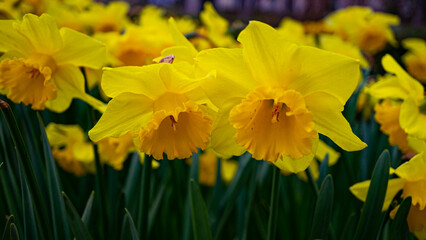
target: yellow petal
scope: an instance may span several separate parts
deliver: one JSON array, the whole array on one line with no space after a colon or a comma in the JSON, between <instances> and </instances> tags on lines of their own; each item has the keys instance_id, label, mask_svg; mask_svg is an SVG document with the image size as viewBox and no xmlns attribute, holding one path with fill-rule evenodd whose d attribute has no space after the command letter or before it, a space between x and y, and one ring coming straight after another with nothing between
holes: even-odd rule
<instances>
[{"instance_id":1,"label":"yellow petal","mask_svg":"<svg viewBox=\"0 0 426 240\"><path fill-rule=\"evenodd\" d=\"M19 27L19 31L24 35L25 35L35 48L37 52L45 54L51 54L59 50L62 46L62 41L59 32L58 28L54 19L50 15L44 14L39 17L35 15L31 14L26 14L23 18L23 20Z\"/></svg>"},{"instance_id":2,"label":"yellow petal","mask_svg":"<svg viewBox=\"0 0 426 240\"><path fill-rule=\"evenodd\" d=\"M33 48L31 44L26 37L21 34L14 28L15 20L0 20L0 52L14 51L18 52L23 55L29 55L33 50Z\"/></svg>"},{"instance_id":3,"label":"yellow petal","mask_svg":"<svg viewBox=\"0 0 426 240\"><path fill-rule=\"evenodd\" d=\"M359 81L360 75L359 61L345 56L314 48L305 46L298 48L297 55L301 62L300 72L297 78L290 82L291 83L287 86L300 92L304 95L318 91L325 92L334 96L344 105L355 89Z\"/></svg>"},{"instance_id":4,"label":"yellow petal","mask_svg":"<svg viewBox=\"0 0 426 240\"><path fill-rule=\"evenodd\" d=\"M404 70L401 67L389 54L386 54L382 59L382 64L386 71L396 74L399 80L400 85L406 90L413 93L416 97L423 97L424 92L424 88L423 87L419 82L414 79Z\"/></svg>"},{"instance_id":5,"label":"yellow petal","mask_svg":"<svg viewBox=\"0 0 426 240\"><path fill-rule=\"evenodd\" d=\"M426 122L426 115L422 114L419 110L419 106L417 105L416 101L413 96L410 96L402 103L400 113L399 119L402 129L409 135L422 139L426 139L426 130L425 126Z\"/></svg>"},{"instance_id":6,"label":"yellow petal","mask_svg":"<svg viewBox=\"0 0 426 240\"><path fill-rule=\"evenodd\" d=\"M396 179L389 179L382 211L384 211L388 209L392 201L392 200L395 196L404 186L405 180L403 179L398 178ZM372 180L369 180L362 182L354 185L350 187L350 191L360 200L364 202L365 202L367 197L368 191L371 181Z\"/></svg>"},{"instance_id":7,"label":"yellow petal","mask_svg":"<svg viewBox=\"0 0 426 240\"><path fill-rule=\"evenodd\" d=\"M203 75L214 69L217 71L216 79L208 79L201 82L201 86L213 103L217 106L223 106L229 98L239 97L240 98L244 98L250 90L258 84L253 79L248 68L244 62L241 49L233 49L215 48L217 49L212 49L201 51L197 57L197 75Z\"/></svg>"},{"instance_id":8,"label":"yellow petal","mask_svg":"<svg viewBox=\"0 0 426 240\"><path fill-rule=\"evenodd\" d=\"M412 197L412 205L416 205L418 206L420 210L424 210L426 206L426 182L425 178L417 181L406 180L402 196L403 198L410 196ZM425 166L424 164L423 167ZM420 167L422 166L417 166Z\"/></svg>"},{"instance_id":9,"label":"yellow petal","mask_svg":"<svg viewBox=\"0 0 426 240\"><path fill-rule=\"evenodd\" d=\"M57 53L53 56L55 60L58 65L67 64L71 64L77 66L82 66L97 69L101 67L103 63L106 56L106 49L104 45L100 42L84 34L68 28L63 28L59 31L63 40L63 48Z\"/></svg>"},{"instance_id":10,"label":"yellow petal","mask_svg":"<svg viewBox=\"0 0 426 240\"><path fill-rule=\"evenodd\" d=\"M93 129L89 130L89 135L92 140L96 142L107 137L119 137L130 131L138 129L141 125L145 124L151 115L152 109L152 100L145 96L131 93L123 93L112 99L108 104L107 109Z\"/></svg>"},{"instance_id":11,"label":"yellow petal","mask_svg":"<svg viewBox=\"0 0 426 240\"><path fill-rule=\"evenodd\" d=\"M205 149L208 145L212 128L212 118L208 115L204 114L197 104L190 101L179 103L176 104L184 107L174 110L179 112L173 115L165 109L160 109L156 111L150 120L145 126L144 124L139 132L139 149L149 155L151 155L158 160L163 159L163 155L166 154L168 159L184 159L190 157L192 153L197 151L197 148ZM175 102L179 101L177 98Z\"/></svg>"},{"instance_id":12,"label":"yellow petal","mask_svg":"<svg viewBox=\"0 0 426 240\"><path fill-rule=\"evenodd\" d=\"M391 99L404 99L408 96L410 92L410 88L405 88L402 84L402 82L398 77L390 75L384 75L386 76L379 77L377 82L372 84L372 85L367 88L367 92L375 98L380 99L390 98Z\"/></svg>"},{"instance_id":13,"label":"yellow petal","mask_svg":"<svg viewBox=\"0 0 426 240\"><path fill-rule=\"evenodd\" d=\"M307 168L308 168L314 158L317 148L319 139L317 138L312 140L312 151L310 154L306 155L301 158L297 159L292 159L291 157L282 155L276 162L272 163L282 170L288 172L294 173L298 173L303 171Z\"/></svg>"},{"instance_id":14,"label":"yellow petal","mask_svg":"<svg viewBox=\"0 0 426 240\"><path fill-rule=\"evenodd\" d=\"M395 170L395 173L401 178L411 181L417 181L419 180L426 179L426 175L425 171L426 167L426 161L425 157L424 152L418 154L411 159L400 166Z\"/></svg>"},{"instance_id":15,"label":"yellow petal","mask_svg":"<svg viewBox=\"0 0 426 240\"><path fill-rule=\"evenodd\" d=\"M142 94L152 99L156 98L165 92L166 88L160 78L159 73L159 69L162 68L164 64L154 64L140 67L131 66L127 67L111 68L104 68L101 85L106 95L113 98L122 93L129 92L129 93Z\"/></svg>"},{"instance_id":16,"label":"yellow petal","mask_svg":"<svg viewBox=\"0 0 426 240\"><path fill-rule=\"evenodd\" d=\"M168 22L169 22L169 26L170 32L174 41L177 46L182 46L187 47L188 51L188 55L192 57L195 57L197 53L197 51L195 48L187 38L179 31L175 21L173 18L170 18Z\"/></svg>"},{"instance_id":17,"label":"yellow petal","mask_svg":"<svg viewBox=\"0 0 426 240\"><path fill-rule=\"evenodd\" d=\"M255 80L260 84L271 86L284 86L298 74L298 69L299 61L294 61L294 54L297 49L297 45L284 40L277 31L268 25L257 21L251 21L247 27L242 31L238 37L238 41L242 43L243 47L243 53L244 59L248 65Z\"/></svg>"},{"instance_id":18,"label":"yellow petal","mask_svg":"<svg viewBox=\"0 0 426 240\"><path fill-rule=\"evenodd\" d=\"M236 133L236 129L229 123L229 113L234 106L241 102L241 98L234 98L228 100L218 112L213 124L213 129L211 135L211 148L221 157L226 159L235 156L239 156L245 152L246 150L235 142L234 137Z\"/></svg>"},{"instance_id":19,"label":"yellow petal","mask_svg":"<svg viewBox=\"0 0 426 240\"><path fill-rule=\"evenodd\" d=\"M363 142L353 133L349 124L342 114L343 107L336 97L333 96L326 93L317 92L304 97L309 110L313 112L315 127L318 131L320 133L328 137L346 151L358 151L368 146Z\"/></svg>"}]
</instances>

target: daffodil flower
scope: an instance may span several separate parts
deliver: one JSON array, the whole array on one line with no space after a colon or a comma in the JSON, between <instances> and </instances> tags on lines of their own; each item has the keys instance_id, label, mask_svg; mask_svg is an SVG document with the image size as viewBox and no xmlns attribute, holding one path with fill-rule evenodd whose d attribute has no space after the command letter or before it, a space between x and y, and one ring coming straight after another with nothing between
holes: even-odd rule
<instances>
[{"instance_id":1,"label":"daffodil flower","mask_svg":"<svg viewBox=\"0 0 426 240\"><path fill-rule=\"evenodd\" d=\"M240 155L247 149L255 159L270 161L288 172L300 172L307 168L314 156L318 142L318 132L327 136L345 150L354 151L363 149L366 145L352 132L349 124L341 113L344 105L356 87L360 73L358 61L350 58L310 47L300 46L285 41L275 29L260 22L252 21L237 39L243 45L243 49L211 49L200 52L196 59L197 72L202 74L213 69L217 70L217 79L207 79L202 82L202 87L210 99L219 109L212 136L211 144L214 150L224 156Z\"/></svg>"},{"instance_id":2,"label":"daffodil flower","mask_svg":"<svg viewBox=\"0 0 426 240\"><path fill-rule=\"evenodd\" d=\"M90 138L96 142L107 137L119 137L129 132L133 133L138 142L138 150L152 156L156 159L163 159L163 153L170 159L178 158L182 159L187 158L197 151L197 148L204 149L208 146L212 124L212 118L203 111L205 101L205 96L199 87L199 79L191 79L179 72L169 63L161 63L140 67L105 68L102 80L102 87L107 96L113 98L108 104L107 109L93 129L89 131ZM209 78L214 76L206 76Z\"/></svg>"},{"instance_id":3,"label":"daffodil flower","mask_svg":"<svg viewBox=\"0 0 426 240\"><path fill-rule=\"evenodd\" d=\"M407 67L409 73L416 79L422 82L422 83L426 83L426 41L422 39L416 38L409 38L402 41L402 45L409 50L406 54L404 54L402 58Z\"/></svg>"},{"instance_id":4,"label":"daffodil flower","mask_svg":"<svg viewBox=\"0 0 426 240\"><path fill-rule=\"evenodd\" d=\"M390 26L399 24L400 20L397 16L390 14L374 12L370 8L366 7L355 6L353 7L349 7L335 12L326 17L326 21L330 28L342 37L342 39L350 41L360 47L365 53L374 54L384 49L387 43L394 45L398 44L390 27Z\"/></svg>"},{"instance_id":5,"label":"daffodil flower","mask_svg":"<svg viewBox=\"0 0 426 240\"><path fill-rule=\"evenodd\" d=\"M426 237L426 179L426 156L424 152L421 152L407 162L403 164L393 171L398 177L389 180L386 192L386 194L382 210L388 209L393 199L398 192L402 189L402 197L405 198L411 195L412 199L412 205L407 218L410 231L414 233L419 239L425 239ZM367 196L369 186L372 181L369 180L356 184L350 187L351 192L361 201L365 201ZM395 210L391 212L391 216L395 215L396 211Z\"/></svg>"},{"instance_id":6,"label":"daffodil flower","mask_svg":"<svg viewBox=\"0 0 426 240\"><path fill-rule=\"evenodd\" d=\"M424 88L421 83L410 76L390 55L385 55L382 60L382 64L386 71L387 71L396 75L391 76L379 81L371 86L368 91L372 96L378 99L392 99L402 101L400 109L399 122L401 127L408 135L422 139L426 139L426 128L424 128L426 121L426 102L424 96Z\"/></svg>"},{"instance_id":7,"label":"daffodil flower","mask_svg":"<svg viewBox=\"0 0 426 240\"><path fill-rule=\"evenodd\" d=\"M84 77L78 66L93 68L99 68L103 65L101 60L105 55L105 48L101 43L83 34L67 28L58 29L53 18L45 14L40 17L30 14L26 14L22 21L0 20L0 52L5 52L0 61L0 93L6 94L9 99L17 103L22 102L27 105L31 104L33 109L40 110L47 108L56 112L63 112L68 108L73 98L80 98L98 109L103 110L104 104L89 95L85 94Z\"/></svg>"},{"instance_id":8,"label":"daffodil flower","mask_svg":"<svg viewBox=\"0 0 426 240\"><path fill-rule=\"evenodd\" d=\"M58 165L66 171L74 174L79 177L95 171L94 158L94 151L93 144L87 141L87 136L83 131L79 125L67 125L51 123L46 128L46 132L49 142L52 147L52 154Z\"/></svg>"}]
</instances>

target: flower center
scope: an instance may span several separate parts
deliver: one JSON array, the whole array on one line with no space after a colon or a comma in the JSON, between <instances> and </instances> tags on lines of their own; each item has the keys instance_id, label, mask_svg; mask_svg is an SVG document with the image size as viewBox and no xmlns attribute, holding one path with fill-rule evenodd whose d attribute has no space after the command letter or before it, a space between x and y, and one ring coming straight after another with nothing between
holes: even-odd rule
<instances>
[{"instance_id":1,"label":"flower center","mask_svg":"<svg viewBox=\"0 0 426 240\"><path fill-rule=\"evenodd\" d=\"M306 107L303 95L294 90L285 90L281 88L265 88L261 87L248 94L247 98L231 110L229 119L231 124L236 128L237 132L234 138L237 143L245 148L252 154L254 158L260 160L275 161L283 155L288 156L294 159L299 159L306 155L310 154L312 150L312 139L317 137L317 132L314 128L313 115Z\"/></svg>"},{"instance_id":2,"label":"flower center","mask_svg":"<svg viewBox=\"0 0 426 240\"><path fill-rule=\"evenodd\" d=\"M367 27L361 31L358 41L359 47L363 50L368 53L373 54L381 50L386 46L387 40L384 33L372 26L368 26L370 27Z\"/></svg>"},{"instance_id":3,"label":"flower center","mask_svg":"<svg viewBox=\"0 0 426 240\"><path fill-rule=\"evenodd\" d=\"M139 149L149 155L151 155L156 159L163 159L163 152L167 155L168 159L173 159L177 158L181 159L190 157L192 153L197 151L197 148L205 149L209 142L210 135L212 128L212 118L208 115L204 114L197 104L186 99L184 95L172 93L166 93L154 102L154 114L148 124L139 131Z\"/></svg>"},{"instance_id":4,"label":"flower center","mask_svg":"<svg viewBox=\"0 0 426 240\"><path fill-rule=\"evenodd\" d=\"M53 59L49 56L42 54L37 54L25 59L21 58L5 59L0 64L0 89L9 89L7 96L8 98L17 103L22 102L27 105L32 104L32 108L36 110L43 110L45 107L45 101L56 99L57 89L51 78L56 69L56 65Z\"/></svg>"}]
</instances>

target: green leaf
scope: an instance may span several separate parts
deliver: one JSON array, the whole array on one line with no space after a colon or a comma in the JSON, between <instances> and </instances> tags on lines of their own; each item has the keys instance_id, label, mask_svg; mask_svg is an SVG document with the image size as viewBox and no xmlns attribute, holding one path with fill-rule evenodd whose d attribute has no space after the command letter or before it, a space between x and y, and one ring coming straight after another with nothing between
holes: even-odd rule
<instances>
[{"instance_id":1,"label":"green leaf","mask_svg":"<svg viewBox=\"0 0 426 240\"><path fill-rule=\"evenodd\" d=\"M43 146L44 159L46 160L46 165L47 179L49 195L50 205L52 214L53 230L55 239L71 239L68 223L66 217L67 216L63 199L61 195L60 184L55 164L45 130L42 124L42 121L39 115L38 119L39 121L39 125Z\"/></svg>"},{"instance_id":2,"label":"green leaf","mask_svg":"<svg viewBox=\"0 0 426 240\"><path fill-rule=\"evenodd\" d=\"M364 204L360 219L358 223L357 228L354 239L360 239L375 238L379 229L380 225L381 215L381 211L384 201L388 183L389 176L390 160L390 155L388 150L384 150L380 156L374 168L371 183L368 192L366 200Z\"/></svg>"},{"instance_id":3,"label":"green leaf","mask_svg":"<svg viewBox=\"0 0 426 240\"><path fill-rule=\"evenodd\" d=\"M334 192L333 180L331 175L327 175L321 186L316 204L313 220L310 239L325 239L329 230L330 222L332 215L332 211Z\"/></svg>"},{"instance_id":4,"label":"green leaf","mask_svg":"<svg viewBox=\"0 0 426 240\"><path fill-rule=\"evenodd\" d=\"M392 232L390 236L391 236L391 239L399 240L402 239L409 239L409 234L407 222L407 217L409 213L410 208L412 204L412 200L411 197L407 197L402 201L393 221L391 222L391 226L390 228Z\"/></svg>"},{"instance_id":5,"label":"green leaf","mask_svg":"<svg viewBox=\"0 0 426 240\"><path fill-rule=\"evenodd\" d=\"M138 229L141 235L142 240L143 239L148 239L148 222L149 210L150 190L151 183L150 182L151 178L152 162L153 159L152 156L145 155L143 170L142 181L142 190L140 193L140 205L138 215Z\"/></svg>"},{"instance_id":6,"label":"green leaf","mask_svg":"<svg viewBox=\"0 0 426 240\"><path fill-rule=\"evenodd\" d=\"M25 181L22 173L20 173L21 185L21 189L23 208L24 239L29 239L31 236L31 239L37 239L39 238L37 229L37 225L34 214L34 210L32 201L28 186L26 181Z\"/></svg>"},{"instance_id":7,"label":"green leaf","mask_svg":"<svg viewBox=\"0 0 426 240\"><path fill-rule=\"evenodd\" d=\"M316 182L319 184L323 182L328 173L329 169L329 157L328 153L327 153L320 165L319 168L319 176Z\"/></svg>"},{"instance_id":8,"label":"green leaf","mask_svg":"<svg viewBox=\"0 0 426 240\"><path fill-rule=\"evenodd\" d=\"M129 225L130 229L131 237L132 240L139 240L138 233L133 220L129 212L125 207L125 221L127 221Z\"/></svg>"},{"instance_id":9,"label":"green leaf","mask_svg":"<svg viewBox=\"0 0 426 240\"><path fill-rule=\"evenodd\" d=\"M17 240L21 239L19 237L18 230L15 224L13 223L11 223L10 228L10 238L8 239L13 240Z\"/></svg>"},{"instance_id":10,"label":"green leaf","mask_svg":"<svg viewBox=\"0 0 426 240\"><path fill-rule=\"evenodd\" d=\"M190 183L190 194L191 210L193 230L195 240L212 240L212 235L209 223L209 219L207 209L199 188L197 183L191 178Z\"/></svg>"},{"instance_id":11,"label":"green leaf","mask_svg":"<svg viewBox=\"0 0 426 240\"><path fill-rule=\"evenodd\" d=\"M6 223L5 228L3 232L2 239L3 240L9 239L11 228L11 224L13 224L15 219L13 215L10 215Z\"/></svg>"},{"instance_id":12,"label":"green leaf","mask_svg":"<svg viewBox=\"0 0 426 240\"><path fill-rule=\"evenodd\" d=\"M276 239L277 218L278 214L279 205L278 203L280 192L280 177L281 173L279 168L273 165L272 164L273 169L273 173L272 188L271 193L272 191L270 202L268 225L267 239L272 240Z\"/></svg>"},{"instance_id":13,"label":"green leaf","mask_svg":"<svg viewBox=\"0 0 426 240\"><path fill-rule=\"evenodd\" d=\"M217 225L217 229L213 224L212 230L213 228L215 234L214 238L215 240L220 239L223 230L225 226L227 220L231 213L236 201L237 197L248 181L250 176L254 173L256 160L252 159L250 154L245 154L240 156L240 160L238 169L226 192L225 196L222 199L219 205L220 211L223 211L222 215L216 218L220 220Z\"/></svg>"},{"instance_id":14,"label":"green leaf","mask_svg":"<svg viewBox=\"0 0 426 240\"><path fill-rule=\"evenodd\" d=\"M81 219L83 223L87 226L88 226L92 212L92 209L94 197L94 193L93 190L87 202Z\"/></svg>"},{"instance_id":15,"label":"green leaf","mask_svg":"<svg viewBox=\"0 0 426 240\"><path fill-rule=\"evenodd\" d=\"M89 232L84 223L81 219L77 211L71 202L68 198L65 193L62 193L65 204L66 211L67 213L68 223L75 238L79 240L91 240L92 238Z\"/></svg>"}]
</instances>

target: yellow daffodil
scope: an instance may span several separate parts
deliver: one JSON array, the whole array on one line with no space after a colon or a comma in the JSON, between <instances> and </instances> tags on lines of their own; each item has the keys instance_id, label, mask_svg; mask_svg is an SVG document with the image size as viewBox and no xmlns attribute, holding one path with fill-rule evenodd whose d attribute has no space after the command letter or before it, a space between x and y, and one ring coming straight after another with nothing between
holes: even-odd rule
<instances>
[{"instance_id":1,"label":"yellow daffodil","mask_svg":"<svg viewBox=\"0 0 426 240\"><path fill-rule=\"evenodd\" d=\"M98 146L98 150L100 157L101 162L107 164L111 166L116 170L120 170L123 168L123 164L129 152L134 148L133 137L130 132L125 134L118 138L111 138L113 137L103 139L96 143Z\"/></svg>"},{"instance_id":2,"label":"yellow daffodil","mask_svg":"<svg viewBox=\"0 0 426 240\"><path fill-rule=\"evenodd\" d=\"M212 49L201 51L197 57L197 72L204 73L213 69L217 70L217 79L207 79L202 82L202 87L211 100L219 109L212 136L212 148L223 156L239 155L248 150L255 159L270 161L288 172L300 172L307 168L314 156L318 142L318 132L327 136L345 150L352 151L363 149L366 145L358 137L353 134L349 124L341 113L344 105L356 87L359 76L359 63L350 58L310 47L300 46L285 41L275 29L261 22L253 21L239 34L238 41L242 43L243 49Z\"/></svg>"},{"instance_id":3,"label":"yellow daffodil","mask_svg":"<svg viewBox=\"0 0 426 240\"><path fill-rule=\"evenodd\" d=\"M426 41L422 39L416 38L411 38L402 40L402 45L409 50L406 54L404 54L402 58L404 62L407 67L408 72L416 79L420 81L424 84L426 83Z\"/></svg>"},{"instance_id":4,"label":"yellow daffodil","mask_svg":"<svg viewBox=\"0 0 426 240\"><path fill-rule=\"evenodd\" d=\"M398 100L402 102L400 111L399 120L401 127L408 135L422 139L426 139L426 128L424 128L426 121L426 117L424 92L424 88L418 81L414 79L406 72L398 64L390 55L385 55L382 60L382 64L386 71L395 74L395 76L389 76L372 85L369 89L369 93L377 99L391 99Z\"/></svg>"},{"instance_id":5,"label":"yellow daffodil","mask_svg":"<svg viewBox=\"0 0 426 240\"><path fill-rule=\"evenodd\" d=\"M116 32L120 33L126 26L130 24L127 14L129 7L128 3L124 2L120 2L110 2L106 5L99 3L95 3L91 5L89 10L82 13L80 16L81 21L84 22L89 32Z\"/></svg>"},{"instance_id":6,"label":"yellow daffodil","mask_svg":"<svg viewBox=\"0 0 426 240\"><path fill-rule=\"evenodd\" d=\"M129 26L123 34L116 33L96 34L94 37L106 43L110 56L108 60L112 66L140 66L150 64L152 63L154 58L160 55L162 50L173 45L173 40L167 28L146 28L142 26Z\"/></svg>"},{"instance_id":7,"label":"yellow daffodil","mask_svg":"<svg viewBox=\"0 0 426 240\"><path fill-rule=\"evenodd\" d=\"M163 159L163 153L170 159L177 158L181 159L190 157L198 148L204 149L208 146L212 123L212 118L203 111L201 104L205 103L205 98L199 87L198 80L191 79L179 72L169 63L161 63L140 67L105 68L102 81L102 87L108 97L112 98L100 120L88 134L93 141L98 141L107 137L119 137L131 131L138 140L138 147L140 151L152 156L156 159Z\"/></svg>"},{"instance_id":8,"label":"yellow daffodil","mask_svg":"<svg viewBox=\"0 0 426 240\"><path fill-rule=\"evenodd\" d=\"M423 151L407 162L398 167L394 172L398 177L389 180L384 203L383 210L388 209L392 200L399 191L402 190L402 197L405 198L411 195L412 199L412 205L409 214L407 218L410 231L415 233L414 234L421 239L424 239L426 235L426 220L426 196L426 156ZM350 189L355 196L362 201L365 201L367 196L369 186L371 181L369 180L353 185Z\"/></svg>"},{"instance_id":9,"label":"yellow daffodil","mask_svg":"<svg viewBox=\"0 0 426 240\"><path fill-rule=\"evenodd\" d=\"M51 4L47 10L45 11L54 18L59 28L60 27L67 27L80 32L84 33L88 33L87 28L86 30L85 25L80 16L81 15L81 11L79 9L72 6L61 3L57 3L55 4Z\"/></svg>"},{"instance_id":10,"label":"yellow daffodil","mask_svg":"<svg viewBox=\"0 0 426 240\"><path fill-rule=\"evenodd\" d=\"M305 34L305 30L303 24L297 21L290 18L284 18L280 23L279 27L277 29L278 32L282 35L285 40L294 43L302 45L311 46L315 46L315 40L313 35Z\"/></svg>"},{"instance_id":11,"label":"yellow daffodil","mask_svg":"<svg viewBox=\"0 0 426 240\"><path fill-rule=\"evenodd\" d=\"M30 14L24 16L23 21L0 20L0 52L4 52L0 64L0 93L6 94L8 98L17 103L22 102L27 105L31 104L33 109L40 110L47 108L56 112L63 112L68 108L73 98L79 98L87 102L100 110L104 107L103 103L86 94L84 88L84 77L78 66L94 68L100 68L105 54L105 48L101 43L83 34L67 28L58 29L53 18L45 14L40 17Z\"/></svg>"},{"instance_id":12,"label":"yellow daffodil","mask_svg":"<svg viewBox=\"0 0 426 240\"><path fill-rule=\"evenodd\" d=\"M401 105L400 103L396 103L390 100L386 99L381 103L376 105L374 109L376 113L375 112L375 116L376 121L380 124L380 130L384 133L389 136L389 143L392 145L397 145L400 150L405 153L412 153L415 151L409 146L408 139L408 135L401 127L399 123L400 111Z\"/></svg>"},{"instance_id":13,"label":"yellow daffodil","mask_svg":"<svg viewBox=\"0 0 426 240\"><path fill-rule=\"evenodd\" d=\"M85 175L90 172L90 173L94 173L94 152L93 145L87 141L87 138L82 129L77 125L65 125L52 123L47 126L46 131L47 136L52 149L52 153L59 166L66 171L74 174L79 177Z\"/></svg>"},{"instance_id":14,"label":"yellow daffodil","mask_svg":"<svg viewBox=\"0 0 426 240\"><path fill-rule=\"evenodd\" d=\"M359 46L364 51L370 54L374 54L384 49L387 43L395 45L397 44L390 26L399 25L399 18L394 15L384 13L374 12L369 7L362 7L357 6L353 7L349 7L345 9L339 10L329 15L326 20L331 29L341 36L343 39L348 40Z\"/></svg>"},{"instance_id":15,"label":"yellow daffodil","mask_svg":"<svg viewBox=\"0 0 426 240\"><path fill-rule=\"evenodd\" d=\"M232 36L227 34L229 25L228 21L217 13L213 6L211 2L205 2L203 11L200 14L200 18L202 23L205 28L206 37L213 43L214 47L234 47L236 43Z\"/></svg>"},{"instance_id":16,"label":"yellow daffodil","mask_svg":"<svg viewBox=\"0 0 426 240\"><path fill-rule=\"evenodd\" d=\"M348 57L350 57L359 60L360 62L361 67L366 68L370 67L369 66L368 62L362 54L359 48L355 45L349 42L347 42L340 38L339 36L327 34L323 34L319 36L320 48L329 51L344 55Z\"/></svg>"}]
</instances>

